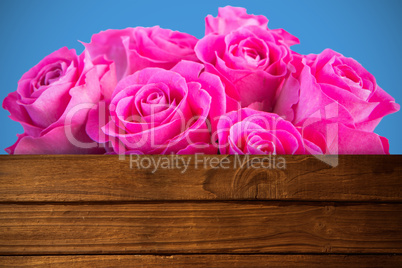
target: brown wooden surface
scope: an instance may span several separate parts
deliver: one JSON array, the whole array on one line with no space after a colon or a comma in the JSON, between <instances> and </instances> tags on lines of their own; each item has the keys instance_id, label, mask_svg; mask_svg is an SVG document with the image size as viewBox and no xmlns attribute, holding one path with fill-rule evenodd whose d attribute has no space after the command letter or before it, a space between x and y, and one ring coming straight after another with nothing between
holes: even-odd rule
<instances>
[{"instance_id":1,"label":"brown wooden surface","mask_svg":"<svg viewBox=\"0 0 402 268\"><path fill-rule=\"evenodd\" d=\"M384 156L339 156L339 166L334 168L312 156L286 156L286 169L269 169L240 167L227 169L215 168L195 168L195 156L185 156L186 161L190 158L190 168L184 173L177 169L161 169L152 174L152 169L130 169L130 162L128 158L124 161L118 160L118 156L78 156L0 156L0 202L61 201L128 201L151 200L292 200L319 201L359 201L402 202L402 155ZM236 161L234 156L212 156L232 163ZM155 160L160 156L152 156Z\"/></svg>"},{"instance_id":2,"label":"brown wooden surface","mask_svg":"<svg viewBox=\"0 0 402 268\"><path fill-rule=\"evenodd\" d=\"M402 204L334 204L279 202L246 202L208 202L204 203L192 202L123 204L97 204L51 205L47 204L33 205L0 205L0 254L74 254L83 253L87 254L148 253L164 254L179 253L402 253Z\"/></svg>"},{"instance_id":3,"label":"brown wooden surface","mask_svg":"<svg viewBox=\"0 0 402 268\"><path fill-rule=\"evenodd\" d=\"M190 160L190 168L183 174L178 168L160 169L154 173L149 169L131 169L129 158L120 161L118 156L0 156L0 267L156 267L160 266L179 267L386 267L402 267L402 156L339 156L339 166L333 167L312 156L285 156L286 169L247 168L247 162L240 167L225 169L214 167L223 161L236 162L235 156L210 156L218 159L214 166L205 169L196 165L194 156L184 156L185 161ZM151 156L156 160L160 156Z\"/></svg>"},{"instance_id":4,"label":"brown wooden surface","mask_svg":"<svg viewBox=\"0 0 402 268\"><path fill-rule=\"evenodd\" d=\"M104 255L70 256L12 256L0 257L0 267L51 267L64 268L79 267L84 268L88 267L92 268L117 267L186 267L206 267L210 268L223 267L250 267L254 268L265 267L308 267L312 268L319 267L333 268L346 267L364 267L368 268L375 267L398 267L402 261L402 255L323 255L216 255L209 254L207 255L170 255L166 256L150 255Z\"/></svg>"}]
</instances>

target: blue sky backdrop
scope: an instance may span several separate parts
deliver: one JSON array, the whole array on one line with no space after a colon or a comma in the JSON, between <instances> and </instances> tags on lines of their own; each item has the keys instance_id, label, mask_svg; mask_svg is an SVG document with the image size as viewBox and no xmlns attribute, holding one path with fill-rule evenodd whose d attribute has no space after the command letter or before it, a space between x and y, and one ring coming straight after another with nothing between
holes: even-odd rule
<instances>
[{"instance_id":1,"label":"blue sky backdrop","mask_svg":"<svg viewBox=\"0 0 402 268\"><path fill-rule=\"evenodd\" d=\"M128 27L159 25L164 28L186 32L201 38L204 33L204 19L207 14L217 15L218 7L229 5L246 7L249 13L265 15L270 21L268 26L272 29L283 28L300 39L301 44L292 48L299 53L319 53L328 47L357 60L376 77L378 84L395 98L398 104L402 103L401 79L402 75L402 20L400 15L402 11L402 0L339 0L335 1L303 0L218 1L214 0L192 1L134 1L118 0L114 1L98 0L42 1L2 0L0 4L0 82L0 97L1 101L11 92L16 90L18 81L22 75L47 55L63 46L76 49L79 54L84 48L77 40L89 42L92 34L108 29L120 29ZM390 152L394 154L402 154L402 111L384 118L375 132L388 138L390 142ZM23 132L22 126L8 118L8 112L0 108L0 153L5 153L3 149L16 142L16 134Z\"/></svg>"}]
</instances>

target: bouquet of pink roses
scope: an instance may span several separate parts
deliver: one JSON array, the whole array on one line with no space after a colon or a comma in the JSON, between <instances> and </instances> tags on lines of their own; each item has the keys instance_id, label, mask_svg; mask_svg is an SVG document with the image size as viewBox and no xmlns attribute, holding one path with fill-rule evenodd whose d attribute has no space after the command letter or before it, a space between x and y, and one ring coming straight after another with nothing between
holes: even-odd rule
<instances>
[{"instance_id":1,"label":"bouquet of pink roses","mask_svg":"<svg viewBox=\"0 0 402 268\"><path fill-rule=\"evenodd\" d=\"M197 153L220 154L385 154L390 151L387 139L374 133L374 129L385 115L398 111L399 106L391 96L378 86L374 77L357 62L329 49L317 55L301 55L291 50L291 46L299 43L298 39L282 29L268 29L268 18L247 14L245 9L228 6L220 9L217 17L207 16L205 36L200 40L188 34L155 27L147 28L140 27L105 31L94 35L80 56L73 50L62 48L49 55L21 77L17 90L5 98L2 107L10 112L10 118L22 124L25 133L18 135L17 142L5 150L11 154L79 154L83 153L136 154L193 154Z\"/></svg>"}]
</instances>

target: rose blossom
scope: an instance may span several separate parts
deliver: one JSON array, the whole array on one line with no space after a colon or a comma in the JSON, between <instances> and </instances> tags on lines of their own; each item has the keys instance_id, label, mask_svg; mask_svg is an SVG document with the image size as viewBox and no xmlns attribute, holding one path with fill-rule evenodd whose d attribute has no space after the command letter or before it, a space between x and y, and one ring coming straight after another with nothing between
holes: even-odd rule
<instances>
[{"instance_id":1,"label":"rose blossom","mask_svg":"<svg viewBox=\"0 0 402 268\"><path fill-rule=\"evenodd\" d=\"M18 84L17 91L10 93L3 102L3 108L10 112L10 118L22 124L25 132L18 136L17 142L5 150L10 154L65 154L98 153L105 152L89 138L85 131L85 126L89 109L98 102L104 90L111 90L107 87L115 81L111 67L108 63L100 61L95 66L84 53L78 57L74 49L70 50L64 47L47 56L35 66L22 76ZM103 84L99 81L105 81L106 78L110 84Z\"/></svg>"},{"instance_id":2,"label":"rose blossom","mask_svg":"<svg viewBox=\"0 0 402 268\"><path fill-rule=\"evenodd\" d=\"M195 50L198 57L206 66L206 71L219 75L226 86L227 104L227 111L236 110L239 106L244 107L251 106L260 106L262 110L268 111L272 111L276 96L284 80L288 75L288 63L292 60L292 55L290 49L284 42L282 37L273 31L265 30L257 26L243 26L225 35L218 35L210 34L206 36L197 43Z\"/></svg>"},{"instance_id":3,"label":"rose blossom","mask_svg":"<svg viewBox=\"0 0 402 268\"><path fill-rule=\"evenodd\" d=\"M388 141L372 132L382 117L399 109L399 105L395 103L393 98L380 88L376 83L374 77L353 59L347 58L331 50L326 50L319 55L295 55L292 64L294 70L287 80L278 99L274 111L305 131L314 132L325 140L329 151L326 153L339 154L381 154L388 153Z\"/></svg>"},{"instance_id":4,"label":"rose blossom","mask_svg":"<svg viewBox=\"0 0 402 268\"><path fill-rule=\"evenodd\" d=\"M162 29L157 26L148 28L140 27L118 30L109 30L101 32L92 36L90 43L84 45L87 51L90 55L94 62L99 60L109 62L113 65L116 71L117 82L139 70L149 67L158 67L166 69L170 69L182 60L198 61L194 51L194 47L198 39L191 35L166 29ZM110 116L109 107L114 86L111 91L107 91L108 94L104 94L102 99L93 110L91 119L88 123L86 128L89 129L91 136L94 140L103 140L100 136L104 135L99 126ZM93 129L99 129L95 132ZM111 149L106 146L107 150Z\"/></svg>"},{"instance_id":5,"label":"rose blossom","mask_svg":"<svg viewBox=\"0 0 402 268\"><path fill-rule=\"evenodd\" d=\"M318 55L311 54L306 56L306 64L310 66L312 75L315 77L324 94L337 101L349 111L353 118L356 128L367 131L373 131L383 117L399 110L399 105L395 103L395 99L378 86L373 75L367 71L364 67L352 58L347 58L331 49L327 49Z\"/></svg>"},{"instance_id":6,"label":"rose blossom","mask_svg":"<svg viewBox=\"0 0 402 268\"><path fill-rule=\"evenodd\" d=\"M237 111L230 112L221 116L218 125L218 134L219 146L221 154L305 154L304 142L300 133L290 122L283 119L276 114L259 111L247 108L244 108ZM311 147L321 154L320 148L312 143Z\"/></svg>"},{"instance_id":7,"label":"rose blossom","mask_svg":"<svg viewBox=\"0 0 402 268\"><path fill-rule=\"evenodd\" d=\"M208 15L205 19L206 24L205 35L207 35L211 33L225 35L243 26L250 26L252 25L260 27L264 30L268 30L268 20L265 16L261 15L257 15L247 14L247 9L240 7L236 7L226 6L218 9L218 15L215 19L212 15ZM276 29L270 30L275 32L282 37L284 42L289 46L299 44L299 40L295 37L282 29Z\"/></svg>"},{"instance_id":8,"label":"rose blossom","mask_svg":"<svg viewBox=\"0 0 402 268\"><path fill-rule=\"evenodd\" d=\"M171 153L184 154L193 154L198 152L217 153L217 148L212 145L211 134L215 131L218 118L225 110L225 97L223 85L217 76L203 71L204 66L198 62L182 61L170 70L158 68L146 68L127 77L119 82L113 94L109 108L110 112L110 120L106 120L104 125L97 126L93 124L88 124L87 130L91 137L99 142L110 142L115 153L122 154L132 153L143 154L167 154ZM90 114L90 122L98 121L99 110L92 110Z\"/></svg>"},{"instance_id":9,"label":"rose blossom","mask_svg":"<svg viewBox=\"0 0 402 268\"><path fill-rule=\"evenodd\" d=\"M375 133L356 129L338 121L332 118L328 119L316 120L311 117L311 121L307 120L299 129L305 141L307 141L306 146L308 153L317 154L317 146L324 154L389 154L389 144L387 139Z\"/></svg>"},{"instance_id":10,"label":"rose blossom","mask_svg":"<svg viewBox=\"0 0 402 268\"><path fill-rule=\"evenodd\" d=\"M116 64L117 79L120 80L126 76L147 67L157 67L169 69L182 60L198 61L194 51L194 47L199 39L188 34L161 28L157 26L148 28L140 27L118 30L107 30L93 35L90 43L84 45L93 59L101 57Z\"/></svg>"}]
</instances>

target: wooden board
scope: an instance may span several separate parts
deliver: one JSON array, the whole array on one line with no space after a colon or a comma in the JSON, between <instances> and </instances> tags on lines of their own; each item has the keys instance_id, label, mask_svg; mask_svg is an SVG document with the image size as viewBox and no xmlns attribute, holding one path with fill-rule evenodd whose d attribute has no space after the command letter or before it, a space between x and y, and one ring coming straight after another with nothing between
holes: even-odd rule
<instances>
[{"instance_id":1,"label":"wooden board","mask_svg":"<svg viewBox=\"0 0 402 268\"><path fill-rule=\"evenodd\" d=\"M231 156L204 156L210 158L206 167L193 156L182 156L188 165L186 171L175 165L153 171L154 167L144 168L127 158L121 161L118 156L103 156L54 155L50 156L0 156L0 267L129 267L134 265L145 267L402 267L402 155L382 156L371 155L330 157L322 161L313 156L282 156L287 167L281 168L262 156L241 157ZM162 156L142 156L136 161L160 161Z\"/></svg>"},{"instance_id":2,"label":"wooden board","mask_svg":"<svg viewBox=\"0 0 402 268\"><path fill-rule=\"evenodd\" d=\"M340 156L338 166L333 167L312 156L283 156L286 162L286 168L255 168L248 166L252 159L265 159L261 157L250 157L247 162L245 157L225 156L205 156L219 161L207 164L206 168L193 156L182 156L189 166L186 172L178 168L158 169L154 174L152 166L148 169L139 169L135 162L131 161L132 167L130 169L130 159L119 160L118 156L0 156L0 202L66 202L89 201L189 200L292 200L315 201L362 201L385 202L402 202L402 156ZM220 163L229 163L227 168L215 168ZM147 156L147 158L157 162L161 156ZM149 165L144 161L144 166ZM270 164L265 160L265 165Z\"/></svg>"},{"instance_id":3,"label":"wooden board","mask_svg":"<svg viewBox=\"0 0 402 268\"><path fill-rule=\"evenodd\" d=\"M278 267L305 267L316 268L362 267L366 268L377 267L389 267L394 268L399 266L402 261L402 255L295 255L265 255L261 254L255 255L222 255L208 254L206 255L169 255L165 256L157 255L99 255L53 256L12 256L0 257L0 267L38 267L43 268L50 267L65 268L78 267L83 268L124 267L185 267L206 267L210 268L225 267L251 267L256 268L265 267L269 267L273 268Z\"/></svg>"},{"instance_id":4,"label":"wooden board","mask_svg":"<svg viewBox=\"0 0 402 268\"><path fill-rule=\"evenodd\" d=\"M126 253L140 254L149 253L161 254L184 253L402 253L402 204L341 204L261 202L183 202L153 203L131 204L37 204L13 204L0 206L0 254L6 255L15 254L94 254L105 253L109 254Z\"/></svg>"}]
</instances>

